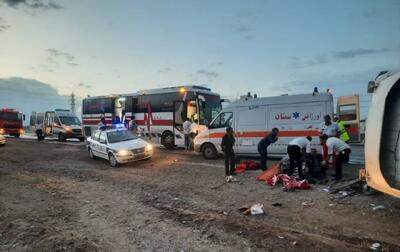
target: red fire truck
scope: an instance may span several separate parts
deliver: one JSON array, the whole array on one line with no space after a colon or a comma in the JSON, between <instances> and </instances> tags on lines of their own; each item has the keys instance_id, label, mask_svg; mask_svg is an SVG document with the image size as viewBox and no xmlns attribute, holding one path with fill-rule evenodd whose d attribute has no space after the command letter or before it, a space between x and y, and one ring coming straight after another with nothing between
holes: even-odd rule
<instances>
[{"instance_id":1,"label":"red fire truck","mask_svg":"<svg viewBox=\"0 0 400 252\"><path fill-rule=\"evenodd\" d=\"M4 109L0 109L0 134L5 135L7 134L13 136L17 138L22 134L24 133L23 124L23 115L15 109L3 108Z\"/></svg>"}]
</instances>

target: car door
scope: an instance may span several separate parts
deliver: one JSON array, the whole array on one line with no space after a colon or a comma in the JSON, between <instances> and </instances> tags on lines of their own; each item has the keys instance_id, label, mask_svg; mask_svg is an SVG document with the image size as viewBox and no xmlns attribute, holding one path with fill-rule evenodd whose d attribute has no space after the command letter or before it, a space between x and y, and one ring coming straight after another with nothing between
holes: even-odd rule
<instances>
[{"instance_id":1,"label":"car door","mask_svg":"<svg viewBox=\"0 0 400 252\"><path fill-rule=\"evenodd\" d=\"M100 150L99 145L100 145L99 142L100 131L98 130L97 130L93 132L92 135L88 141L89 141L89 144L90 148L95 156L97 156L102 157L100 152L98 151Z\"/></svg>"},{"instance_id":2,"label":"car door","mask_svg":"<svg viewBox=\"0 0 400 252\"><path fill-rule=\"evenodd\" d=\"M233 127L233 112L221 112L217 118L210 124L208 128L209 128L210 138L212 142L215 146L221 150L221 146L220 146L222 139L222 138L226 132L226 127L231 126L229 127ZM235 143L234 149L235 153L237 150L236 145Z\"/></svg>"},{"instance_id":3,"label":"car door","mask_svg":"<svg viewBox=\"0 0 400 252\"><path fill-rule=\"evenodd\" d=\"M98 151L100 155L104 158L108 159L107 146L107 138L106 133L105 131L101 131L99 137Z\"/></svg>"}]
</instances>

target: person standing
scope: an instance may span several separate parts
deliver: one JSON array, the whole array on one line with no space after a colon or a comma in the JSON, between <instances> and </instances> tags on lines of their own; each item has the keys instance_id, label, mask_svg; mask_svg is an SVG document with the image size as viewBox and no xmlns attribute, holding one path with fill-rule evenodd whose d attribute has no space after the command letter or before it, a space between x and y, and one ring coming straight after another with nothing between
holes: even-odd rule
<instances>
[{"instance_id":1,"label":"person standing","mask_svg":"<svg viewBox=\"0 0 400 252\"><path fill-rule=\"evenodd\" d=\"M190 145L190 149L193 149L194 138L197 136L198 132L198 123L197 125L198 120L196 119L191 123L190 128L190 139L191 141Z\"/></svg>"},{"instance_id":2,"label":"person standing","mask_svg":"<svg viewBox=\"0 0 400 252\"><path fill-rule=\"evenodd\" d=\"M132 132L133 133L136 135L138 134L138 128L135 117L136 116L132 115L131 120L129 122L129 128Z\"/></svg>"},{"instance_id":3,"label":"person standing","mask_svg":"<svg viewBox=\"0 0 400 252\"><path fill-rule=\"evenodd\" d=\"M189 119L190 118L186 118L185 122L183 124L183 130L185 145L185 149L188 150L190 149L190 137L191 127L191 123Z\"/></svg>"},{"instance_id":4,"label":"person standing","mask_svg":"<svg viewBox=\"0 0 400 252\"><path fill-rule=\"evenodd\" d=\"M267 149L270 144L275 143L278 139L279 129L277 128L273 128L271 133L267 136L262 139L261 140L258 144L258 151L260 155L261 160L260 165L262 170L266 170L267 156Z\"/></svg>"},{"instance_id":5,"label":"person standing","mask_svg":"<svg viewBox=\"0 0 400 252\"><path fill-rule=\"evenodd\" d=\"M237 174L234 172L235 166L235 156L234 152L233 147L235 143L234 132L232 128L233 127L227 127L226 130L226 134L223 136L221 144L222 151L224 152L225 166L225 175L228 176Z\"/></svg>"},{"instance_id":6,"label":"person standing","mask_svg":"<svg viewBox=\"0 0 400 252\"><path fill-rule=\"evenodd\" d=\"M104 117L101 117L100 122L98 124L98 129L103 130L106 126L106 121Z\"/></svg>"},{"instance_id":7,"label":"person standing","mask_svg":"<svg viewBox=\"0 0 400 252\"><path fill-rule=\"evenodd\" d=\"M319 130L321 135L325 134L326 135L329 137L338 137L339 131L338 125L336 123L332 122L330 115L325 115L324 117L324 121L325 122L321 123Z\"/></svg>"},{"instance_id":8,"label":"person standing","mask_svg":"<svg viewBox=\"0 0 400 252\"><path fill-rule=\"evenodd\" d=\"M327 150L327 155L324 155L324 160L322 161L323 165L324 165L328 164L331 159L334 159L335 171L334 179L337 180L341 180L342 178L342 163L350 161L349 160L349 155L351 154L351 150L349 145L343 141L336 137L330 137L330 139L327 135L323 134L325 135L320 136L320 141L321 145L325 145Z\"/></svg>"},{"instance_id":9,"label":"person standing","mask_svg":"<svg viewBox=\"0 0 400 252\"><path fill-rule=\"evenodd\" d=\"M343 141L347 143L349 142L350 138L350 137L346 129L346 127L344 123L340 118L341 117L335 116L334 118L334 122L337 123L338 126L339 138Z\"/></svg>"},{"instance_id":10,"label":"person standing","mask_svg":"<svg viewBox=\"0 0 400 252\"><path fill-rule=\"evenodd\" d=\"M312 138L309 136L305 137L300 137L296 138L289 142L287 150L289 156L290 162L289 171L288 175L290 176L293 174L295 166L295 162L296 162L298 173L299 178L303 180L302 161L302 152L306 152L307 154L311 154L311 144Z\"/></svg>"}]
</instances>

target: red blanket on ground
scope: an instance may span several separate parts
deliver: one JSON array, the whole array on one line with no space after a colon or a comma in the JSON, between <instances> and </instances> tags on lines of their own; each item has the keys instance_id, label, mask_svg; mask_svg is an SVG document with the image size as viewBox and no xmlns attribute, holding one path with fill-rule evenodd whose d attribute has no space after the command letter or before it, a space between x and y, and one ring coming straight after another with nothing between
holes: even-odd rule
<instances>
[{"instance_id":1,"label":"red blanket on ground","mask_svg":"<svg viewBox=\"0 0 400 252\"><path fill-rule=\"evenodd\" d=\"M237 173L242 173L246 171L247 170L256 170L260 168L260 163L258 163L254 161L250 160L252 161L246 161L236 166L235 171Z\"/></svg>"},{"instance_id":2,"label":"red blanket on ground","mask_svg":"<svg viewBox=\"0 0 400 252\"><path fill-rule=\"evenodd\" d=\"M258 176L257 177L256 179L261 181L265 181L272 178L274 176L281 173L281 168L279 163L275 163L277 164L273 164L270 168L266 170Z\"/></svg>"}]
</instances>

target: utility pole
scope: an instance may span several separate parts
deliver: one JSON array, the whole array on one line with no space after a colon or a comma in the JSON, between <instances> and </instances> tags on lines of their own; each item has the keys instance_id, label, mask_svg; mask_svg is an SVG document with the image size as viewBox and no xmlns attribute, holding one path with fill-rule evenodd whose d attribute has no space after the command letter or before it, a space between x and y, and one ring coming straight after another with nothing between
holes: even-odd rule
<instances>
[{"instance_id":1,"label":"utility pole","mask_svg":"<svg viewBox=\"0 0 400 252\"><path fill-rule=\"evenodd\" d=\"M70 96L70 100L71 112L75 114L76 112L76 107L75 98L75 94L72 92Z\"/></svg>"}]
</instances>

